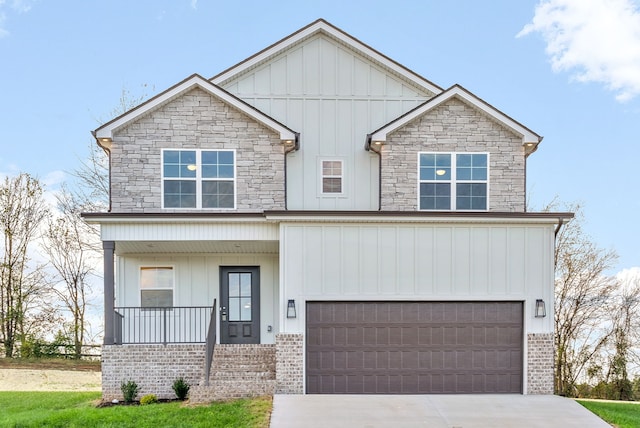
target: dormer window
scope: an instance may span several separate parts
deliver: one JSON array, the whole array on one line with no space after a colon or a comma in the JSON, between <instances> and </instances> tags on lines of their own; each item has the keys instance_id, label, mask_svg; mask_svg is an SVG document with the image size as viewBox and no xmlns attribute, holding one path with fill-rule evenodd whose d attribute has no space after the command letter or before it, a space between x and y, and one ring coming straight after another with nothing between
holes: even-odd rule
<instances>
[{"instance_id":1,"label":"dormer window","mask_svg":"<svg viewBox=\"0 0 640 428\"><path fill-rule=\"evenodd\" d=\"M419 210L441 210L446 211L455 210L486 211L488 206L488 154L484 153L419 153Z\"/></svg>"},{"instance_id":2,"label":"dormer window","mask_svg":"<svg viewBox=\"0 0 640 428\"><path fill-rule=\"evenodd\" d=\"M214 208L231 209L235 207L235 152L231 150L171 150L167 149L162 151L162 178L163 208Z\"/></svg>"}]
</instances>

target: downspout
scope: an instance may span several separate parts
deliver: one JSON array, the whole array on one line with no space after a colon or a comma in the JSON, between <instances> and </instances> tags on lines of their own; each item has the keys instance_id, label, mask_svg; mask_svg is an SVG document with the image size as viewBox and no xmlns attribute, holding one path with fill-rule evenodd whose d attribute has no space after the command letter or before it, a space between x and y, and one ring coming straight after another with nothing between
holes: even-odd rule
<instances>
[{"instance_id":1,"label":"downspout","mask_svg":"<svg viewBox=\"0 0 640 428\"><path fill-rule=\"evenodd\" d=\"M375 152L378 156L378 166L379 170L378 179L378 211L382 211L382 171L381 156L381 152L374 149L371 143L372 143L371 138L371 134L367 134L365 144L365 150Z\"/></svg>"},{"instance_id":2,"label":"downspout","mask_svg":"<svg viewBox=\"0 0 640 428\"><path fill-rule=\"evenodd\" d=\"M284 159L284 191L285 205L283 209L288 210L287 184L287 154L293 151L299 150L300 145L299 138L301 133L296 132L295 134L294 143L291 147L287 148L285 144Z\"/></svg>"},{"instance_id":3,"label":"downspout","mask_svg":"<svg viewBox=\"0 0 640 428\"><path fill-rule=\"evenodd\" d=\"M111 160L112 160L110 148L103 146L100 142L96 135L95 131L90 131L99 146L104 150L108 157L109 164L108 173L109 188L108 201L108 212L112 212L112 190L111 185L112 181L111 176L112 171L111 164Z\"/></svg>"},{"instance_id":4,"label":"downspout","mask_svg":"<svg viewBox=\"0 0 640 428\"><path fill-rule=\"evenodd\" d=\"M555 229L554 235L554 239L558 237L557 236L560 230L563 225L563 218L560 217L558 220L559 220L558 224Z\"/></svg>"}]
</instances>

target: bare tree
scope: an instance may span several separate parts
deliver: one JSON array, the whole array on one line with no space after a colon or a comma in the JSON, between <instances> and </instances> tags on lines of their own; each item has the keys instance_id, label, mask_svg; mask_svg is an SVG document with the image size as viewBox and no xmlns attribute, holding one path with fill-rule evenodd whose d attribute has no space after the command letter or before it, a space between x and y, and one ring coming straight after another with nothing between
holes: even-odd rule
<instances>
[{"instance_id":1,"label":"bare tree","mask_svg":"<svg viewBox=\"0 0 640 428\"><path fill-rule=\"evenodd\" d=\"M598 248L582 230L583 216L579 205L573 205L569 209L577 213L574 220L560 230L556 239L555 262L556 275L555 286L555 385L556 393L569 396L575 395L575 387L578 380L586 375L587 370L602 350L612 330L608 308L617 285L615 278L605 275L617 258L615 251Z\"/></svg>"},{"instance_id":2,"label":"bare tree","mask_svg":"<svg viewBox=\"0 0 640 428\"><path fill-rule=\"evenodd\" d=\"M46 225L42 247L56 273L59 286L51 289L62 303L65 310L71 314L71 328L70 335L73 340L75 358L81 358L87 330L85 315L88 303L87 297L90 291L90 283L86 280L94 273L95 261L96 238L87 224L81 219L79 211L80 207L76 205L72 194L64 187L62 191L58 196L58 208L60 212L59 216L49 218Z\"/></svg>"},{"instance_id":3,"label":"bare tree","mask_svg":"<svg viewBox=\"0 0 640 428\"><path fill-rule=\"evenodd\" d=\"M2 258L0 266L0 336L4 344L5 357L12 357L16 348L16 342L25 336L27 312L29 305L38 299L38 292L45 286L41 282L39 268L29 272L28 264L29 260L28 251L29 245L38 235L39 228L48 212L43 197L43 189L38 180L27 174L23 173L14 178L7 177L0 186L0 226L3 239Z\"/></svg>"}]
</instances>

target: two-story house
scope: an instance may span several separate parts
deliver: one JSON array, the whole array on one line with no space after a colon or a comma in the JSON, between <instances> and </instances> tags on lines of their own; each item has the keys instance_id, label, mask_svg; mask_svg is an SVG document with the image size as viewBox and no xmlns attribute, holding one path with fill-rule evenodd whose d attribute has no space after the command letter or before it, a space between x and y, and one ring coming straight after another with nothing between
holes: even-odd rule
<instances>
[{"instance_id":1,"label":"two-story house","mask_svg":"<svg viewBox=\"0 0 640 428\"><path fill-rule=\"evenodd\" d=\"M195 74L97 129L93 135L110 157L110 212L85 214L87 221L100 224L104 251L105 330L102 362L104 399L119 398L121 381L136 380L143 392L172 397L171 383L181 375L191 383L193 400L275 393L412 393L553 393L553 331L554 235L571 214L526 212L526 162L543 138L462 87L441 88L323 20L318 20L208 80Z\"/></svg>"}]
</instances>

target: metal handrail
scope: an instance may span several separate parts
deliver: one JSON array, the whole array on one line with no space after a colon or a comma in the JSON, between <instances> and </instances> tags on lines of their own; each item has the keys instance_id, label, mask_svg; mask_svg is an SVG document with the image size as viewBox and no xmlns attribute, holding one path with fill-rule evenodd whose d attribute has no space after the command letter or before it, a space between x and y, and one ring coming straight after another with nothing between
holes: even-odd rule
<instances>
[{"instance_id":1,"label":"metal handrail","mask_svg":"<svg viewBox=\"0 0 640 428\"><path fill-rule=\"evenodd\" d=\"M205 306L178 306L173 307L115 307L115 330L116 344L156 344L179 343L205 343L207 338L207 327L210 323L211 307Z\"/></svg>"},{"instance_id":2,"label":"metal handrail","mask_svg":"<svg viewBox=\"0 0 640 428\"><path fill-rule=\"evenodd\" d=\"M124 315L120 314L117 310L114 310L115 315L114 318L114 344L120 344L122 343L122 339L123 325Z\"/></svg>"},{"instance_id":3,"label":"metal handrail","mask_svg":"<svg viewBox=\"0 0 640 428\"><path fill-rule=\"evenodd\" d=\"M206 345L205 368L205 377L204 382L205 386L209 386L209 379L211 367L216 341L217 320L216 311L216 299L214 299L213 305L211 313L209 325L207 333Z\"/></svg>"}]
</instances>

